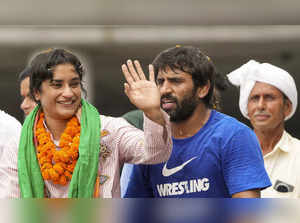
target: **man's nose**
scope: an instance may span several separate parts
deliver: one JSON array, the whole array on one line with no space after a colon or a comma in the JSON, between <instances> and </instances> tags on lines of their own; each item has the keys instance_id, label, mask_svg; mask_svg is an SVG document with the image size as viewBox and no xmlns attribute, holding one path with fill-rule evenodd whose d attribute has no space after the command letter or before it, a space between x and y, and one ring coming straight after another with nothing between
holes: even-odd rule
<instances>
[{"instance_id":1,"label":"man's nose","mask_svg":"<svg viewBox=\"0 0 300 223\"><path fill-rule=\"evenodd\" d=\"M24 110L26 109L25 98L20 105L21 110L25 111Z\"/></svg>"},{"instance_id":2,"label":"man's nose","mask_svg":"<svg viewBox=\"0 0 300 223\"><path fill-rule=\"evenodd\" d=\"M260 97L258 101L258 105L257 103L258 107L258 108L263 109L265 108L265 101L263 97Z\"/></svg>"},{"instance_id":3,"label":"man's nose","mask_svg":"<svg viewBox=\"0 0 300 223\"><path fill-rule=\"evenodd\" d=\"M28 108L29 108L30 104L28 100L28 98L24 98L24 99L21 104L20 107L23 111Z\"/></svg>"},{"instance_id":4,"label":"man's nose","mask_svg":"<svg viewBox=\"0 0 300 223\"><path fill-rule=\"evenodd\" d=\"M172 88L170 84L170 82L169 84L166 80L159 88L161 95L168 94L172 92Z\"/></svg>"}]
</instances>

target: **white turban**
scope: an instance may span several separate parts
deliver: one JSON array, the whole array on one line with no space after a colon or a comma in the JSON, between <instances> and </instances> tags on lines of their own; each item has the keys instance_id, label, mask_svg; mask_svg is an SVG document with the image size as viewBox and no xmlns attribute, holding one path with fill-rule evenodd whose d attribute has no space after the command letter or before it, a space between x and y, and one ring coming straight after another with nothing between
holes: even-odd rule
<instances>
[{"instance_id":1,"label":"white turban","mask_svg":"<svg viewBox=\"0 0 300 223\"><path fill-rule=\"evenodd\" d=\"M228 76L229 81L234 85L240 87L240 93L239 104L240 110L244 117L249 119L247 110L248 100L250 93L254 86L256 81L263 82L274 86L284 93L291 102L292 104L292 112L284 119L287 120L292 117L296 110L297 106L297 91L294 79L289 73L282 69L273 65L266 63L259 63L251 59L249 62L243 65L239 68L231 72Z\"/></svg>"}]
</instances>

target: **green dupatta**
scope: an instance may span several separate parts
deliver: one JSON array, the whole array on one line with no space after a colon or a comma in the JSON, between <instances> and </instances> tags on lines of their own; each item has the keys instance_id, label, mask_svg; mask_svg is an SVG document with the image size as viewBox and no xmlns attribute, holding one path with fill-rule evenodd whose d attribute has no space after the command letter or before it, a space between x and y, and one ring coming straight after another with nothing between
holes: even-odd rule
<instances>
[{"instance_id":1,"label":"green dupatta","mask_svg":"<svg viewBox=\"0 0 300 223\"><path fill-rule=\"evenodd\" d=\"M96 108L83 99L82 98L81 116L80 121L81 125L81 129L79 149L79 157L75 167L71 181L69 185L68 196L70 198L92 198L98 170L100 147L100 131L101 127L100 120L100 116ZM18 168L19 182L22 198L44 198L44 181L42 177L36 154L36 150L34 144L34 127L36 116L38 113L40 106L36 106L36 108L29 114L24 123L21 134L18 156Z\"/></svg>"}]
</instances>

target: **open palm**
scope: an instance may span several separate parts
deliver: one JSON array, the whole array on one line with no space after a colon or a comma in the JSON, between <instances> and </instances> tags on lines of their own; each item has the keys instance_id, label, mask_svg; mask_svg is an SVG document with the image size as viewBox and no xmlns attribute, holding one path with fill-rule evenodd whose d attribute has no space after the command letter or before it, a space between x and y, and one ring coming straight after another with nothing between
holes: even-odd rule
<instances>
[{"instance_id":1,"label":"open palm","mask_svg":"<svg viewBox=\"0 0 300 223\"><path fill-rule=\"evenodd\" d=\"M134 65L131 60L127 60L127 65L123 64L122 69L124 75L127 82L124 84L125 88L125 92L132 104L133 104L138 108L146 112L152 109L156 109L160 107L160 93L155 83L154 70L152 65L149 65L149 79L148 81L138 61L134 61Z\"/></svg>"}]
</instances>

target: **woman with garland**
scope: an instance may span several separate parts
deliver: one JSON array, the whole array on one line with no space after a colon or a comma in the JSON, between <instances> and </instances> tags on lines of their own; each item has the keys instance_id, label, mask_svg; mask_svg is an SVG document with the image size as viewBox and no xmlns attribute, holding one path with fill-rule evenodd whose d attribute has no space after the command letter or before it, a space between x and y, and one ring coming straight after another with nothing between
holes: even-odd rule
<instances>
[{"instance_id":1,"label":"woman with garland","mask_svg":"<svg viewBox=\"0 0 300 223\"><path fill-rule=\"evenodd\" d=\"M0 167L0 182L4 182L1 186L3 197L42 198L42 197L61 198L120 197L120 168L124 162L135 163L158 163L167 160L170 154L172 145L170 127L168 116L160 108L160 95L155 83L153 67L149 66L149 80L147 80L138 62L129 60L121 67L127 82L124 86L126 94L134 105L144 111L145 122L144 127L144 132L136 128L123 119L99 115L98 110L82 98L81 94L84 90L82 83L84 72L82 64L76 56L70 52L63 49L52 49L39 54L32 60L31 65L33 71L30 82L30 91L38 106L27 116L22 129L19 151L6 151L7 165Z\"/></svg>"}]
</instances>

